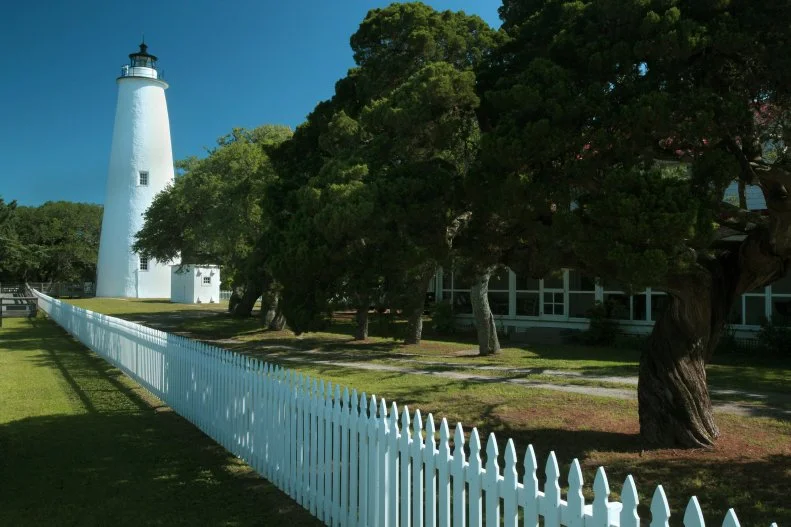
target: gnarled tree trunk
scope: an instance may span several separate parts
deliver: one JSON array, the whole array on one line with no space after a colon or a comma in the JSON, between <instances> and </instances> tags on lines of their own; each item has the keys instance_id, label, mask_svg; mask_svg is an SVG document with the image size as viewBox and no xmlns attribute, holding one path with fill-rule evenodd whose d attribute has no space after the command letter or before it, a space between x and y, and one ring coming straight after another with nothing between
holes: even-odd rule
<instances>
[{"instance_id":1,"label":"gnarled tree trunk","mask_svg":"<svg viewBox=\"0 0 791 527\"><path fill-rule=\"evenodd\" d=\"M490 308L488 297L488 286L493 268L488 268L475 276L470 291L470 296L476 327L479 345L479 355L485 356L494 354L500 352L500 346L493 314Z\"/></svg>"},{"instance_id":2,"label":"gnarled tree trunk","mask_svg":"<svg viewBox=\"0 0 791 527\"><path fill-rule=\"evenodd\" d=\"M432 267L430 271L426 271L417 278L414 283L414 289L409 296L405 311L408 317L405 339L405 344L419 344L422 338L423 316L427 289L435 269Z\"/></svg>"},{"instance_id":3,"label":"gnarled tree trunk","mask_svg":"<svg viewBox=\"0 0 791 527\"><path fill-rule=\"evenodd\" d=\"M238 317L247 317L251 316L254 305L258 298L262 292L262 287L260 283L256 281L248 281L244 289L244 292L238 302L234 307L232 311L233 316Z\"/></svg>"},{"instance_id":4,"label":"gnarled tree trunk","mask_svg":"<svg viewBox=\"0 0 791 527\"><path fill-rule=\"evenodd\" d=\"M664 447L701 448L711 447L720 433L713 419L712 406L707 386L705 366L710 360L725 329L728 315L735 301L745 292L770 283L785 275L788 261L774 252L781 246L772 237L769 230L756 229L739 245L734 245L734 250L722 252L717 258L700 258L695 272L671 279L668 285L669 305L659 317L640 360L638 395L641 436L647 443Z\"/></svg>"},{"instance_id":5,"label":"gnarled tree trunk","mask_svg":"<svg viewBox=\"0 0 791 527\"><path fill-rule=\"evenodd\" d=\"M368 334L369 320L368 313L370 305L370 298L367 296L359 296L357 304L355 318L356 323L354 337L355 340L363 341L368 338Z\"/></svg>"},{"instance_id":6,"label":"gnarled tree trunk","mask_svg":"<svg viewBox=\"0 0 791 527\"><path fill-rule=\"evenodd\" d=\"M642 437L648 444L677 447L710 447L719 434L718 428L714 422L705 371L706 362L724 327L720 323L717 328L712 326L712 298L711 276L702 275L696 278L691 276L681 294L670 292L669 305L657 321L640 361L638 392L640 427Z\"/></svg>"},{"instance_id":7,"label":"gnarled tree trunk","mask_svg":"<svg viewBox=\"0 0 791 527\"><path fill-rule=\"evenodd\" d=\"M274 331L281 331L285 326L285 318L282 312L282 307L280 301L280 291L270 284L269 289L262 294L261 315L261 323L268 329Z\"/></svg>"}]
</instances>

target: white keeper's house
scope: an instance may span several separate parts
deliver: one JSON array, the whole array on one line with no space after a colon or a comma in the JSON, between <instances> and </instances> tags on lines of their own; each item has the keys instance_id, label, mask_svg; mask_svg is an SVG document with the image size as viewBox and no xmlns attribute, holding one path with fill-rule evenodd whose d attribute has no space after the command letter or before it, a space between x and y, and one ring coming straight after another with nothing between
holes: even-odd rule
<instances>
[{"instance_id":1,"label":"white keeper's house","mask_svg":"<svg viewBox=\"0 0 791 527\"><path fill-rule=\"evenodd\" d=\"M666 302L666 293L649 289L630 296L620 284L587 276L573 269L566 269L540 280L518 275L507 269L501 269L491 277L489 284L489 301L499 331L518 333L532 327L550 327L582 330L588 327L587 311L597 302L607 302L614 306L613 317L618 320L622 331L630 333L648 333ZM768 319L777 322L791 321L791 275L770 285L748 292L736 302L728 320L737 337L748 338L760 329L761 323ZM470 284L458 279L450 270L439 270L430 287L437 301L450 300L460 325L473 325L473 320L470 299ZM747 209L756 210L766 209L763 197L758 187L747 187ZM726 201L736 194L735 183L726 192Z\"/></svg>"}]
</instances>

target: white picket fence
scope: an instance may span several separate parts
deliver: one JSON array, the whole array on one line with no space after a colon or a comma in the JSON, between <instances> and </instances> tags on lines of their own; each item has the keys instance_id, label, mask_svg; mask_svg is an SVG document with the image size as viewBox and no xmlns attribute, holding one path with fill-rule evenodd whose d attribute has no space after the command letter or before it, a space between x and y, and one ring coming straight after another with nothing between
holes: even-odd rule
<instances>
[{"instance_id":1,"label":"white picket fence","mask_svg":"<svg viewBox=\"0 0 791 527\"><path fill-rule=\"evenodd\" d=\"M40 308L81 342L132 378L285 492L328 526L434 527L449 526L602 527L639 527L641 520L637 513L638 495L632 475L627 477L621 491L622 502L609 501L609 485L604 469L599 467L593 483L594 501L586 505L581 468L576 458L570 466L567 497L562 500L559 465L553 451L546 460L543 491L539 487L537 460L531 445L523 457L524 477L518 478L518 455L510 438L506 445L503 470L494 434L489 436L482 461L483 446L475 428L470 432L467 455L463 427L458 423L452 435L444 418L437 428L431 413L423 420L419 409L412 416L405 405L399 410L394 402L388 407L384 399L357 392L222 349L67 304L37 292ZM656 488L650 506L652 527L667 527L670 511L662 485ZM704 521L698 500L692 497L682 518L685 527L703 527ZM732 508L725 515L723 527L740 526Z\"/></svg>"}]
</instances>

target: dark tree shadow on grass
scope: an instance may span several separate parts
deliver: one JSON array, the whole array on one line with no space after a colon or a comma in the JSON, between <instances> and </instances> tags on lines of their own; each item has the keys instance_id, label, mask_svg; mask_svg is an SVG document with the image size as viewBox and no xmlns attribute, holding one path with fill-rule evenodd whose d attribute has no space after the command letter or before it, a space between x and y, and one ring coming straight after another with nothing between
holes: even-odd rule
<instances>
[{"instance_id":1,"label":"dark tree shadow on grass","mask_svg":"<svg viewBox=\"0 0 791 527\"><path fill-rule=\"evenodd\" d=\"M153 406L154 399L97 356L89 352L52 323L38 319L28 326L3 331L3 346L15 351L22 345L29 350L42 350L36 360L41 367L57 371L63 379L64 389L80 402L83 409L74 415L58 415L21 419L0 426L0 525L282 525L321 525L310 514L188 422L164 406Z\"/></svg>"}]
</instances>

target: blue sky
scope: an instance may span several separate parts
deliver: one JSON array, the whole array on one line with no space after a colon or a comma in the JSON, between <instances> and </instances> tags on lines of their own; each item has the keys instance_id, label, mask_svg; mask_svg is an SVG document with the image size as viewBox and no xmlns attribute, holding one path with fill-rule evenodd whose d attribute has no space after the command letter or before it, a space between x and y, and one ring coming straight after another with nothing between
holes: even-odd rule
<instances>
[{"instance_id":1,"label":"blue sky","mask_svg":"<svg viewBox=\"0 0 791 527\"><path fill-rule=\"evenodd\" d=\"M202 154L233 127L252 127L268 123L298 126L318 102L332 95L335 82L354 64L348 41L369 9L388 5L387 1L359 0L247 0L232 2L211 1L139 0L124 2L101 0L48 1L42 2L13 2L3 9L0 26L0 197L31 206L50 200L103 202L116 99L115 79L144 34L150 53L156 55L170 85L167 94L175 159ZM479 15L496 28L499 24L497 13L500 0L427 0L434 8L461 10Z\"/></svg>"}]
</instances>

